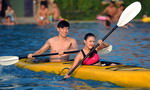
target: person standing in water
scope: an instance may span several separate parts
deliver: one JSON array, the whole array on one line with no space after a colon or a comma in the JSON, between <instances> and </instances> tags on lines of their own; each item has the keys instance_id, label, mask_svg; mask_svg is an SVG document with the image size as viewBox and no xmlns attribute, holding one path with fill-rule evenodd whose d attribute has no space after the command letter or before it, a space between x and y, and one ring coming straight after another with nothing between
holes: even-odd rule
<instances>
[{"instance_id":1,"label":"person standing in water","mask_svg":"<svg viewBox=\"0 0 150 90\"><path fill-rule=\"evenodd\" d=\"M122 4L118 7L120 8L117 8L117 12L114 17L114 21L118 21L121 15L125 8L125 6L126 5ZM127 23L126 25L122 26L122 28L129 28L126 26L135 26L131 23Z\"/></svg>"},{"instance_id":2,"label":"person standing in water","mask_svg":"<svg viewBox=\"0 0 150 90\"><path fill-rule=\"evenodd\" d=\"M114 17L114 20L117 21L118 21L121 15L125 8L125 6L126 5L122 4L118 7L120 8L117 8L117 12Z\"/></svg>"},{"instance_id":3,"label":"person standing in water","mask_svg":"<svg viewBox=\"0 0 150 90\"><path fill-rule=\"evenodd\" d=\"M43 53L47 50L50 49L50 53L59 53L59 55L54 55L50 56L50 62L63 62L69 60L69 54L63 54L63 52L77 50L78 48L78 46L76 40L70 37L67 37L69 31L69 27L70 25L67 21L63 20L64 21L60 21L57 26L58 36L55 36L47 40L45 44L43 45L41 49L40 49L34 53L32 54L28 54L28 58L32 58L33 55L39 55Z\"/></svg>"},{"instance_id":4,"label":"person standing in water","mask_svg":"<svg viewBox=\"0 0 150 90\"><path fill-rule=\"evenodd\" d=\"M106 20L105 24L106 28L109 28L111 25L111 21L115 20L114 19L115 13L116 15L117 8L115 6L115 2L113 1L111 1L109 5L110 6L108 6L97 16L101 16L105 14L106 14L106 18L105 22Z\"/></svg>"}]
</instances>

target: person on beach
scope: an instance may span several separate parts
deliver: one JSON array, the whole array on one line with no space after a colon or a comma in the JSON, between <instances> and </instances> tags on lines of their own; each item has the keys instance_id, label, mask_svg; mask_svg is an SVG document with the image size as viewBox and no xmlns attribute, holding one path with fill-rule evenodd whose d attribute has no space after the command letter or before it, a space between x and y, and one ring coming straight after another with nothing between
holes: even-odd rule
<instances>
[{"instance_id":1,"label":"person on beach","mask_svg":"<svg viewBox=\"0 0 150 90\"><path fill-rule=\"evenodd\" d=\"M11 22L15 22L16 24L16 15L14 10L13 10L11 5L8 5L6 10L5 13L5 17L10 16L11 18Z\"/></svg>"},{"instance_id":2,"label":"person on beach","mask_svg":"<svg viewBox=\"0 0 150 90\"><path fill-rule=\"evenodd\" d=\"M63 52L77 50L78 48L78 46L76 40L70 37L67 37L69 30L69 26L70 26L68 22L64 20L62 21L60 21L57 26L58 36L55 36L47 40L45 44L43 45L41 49L40 49L34 53L32 54L28 54L28 58L32 58L33 55L39 55L43 53L47 50L50 49L50 53L59 53L59 55L54 55L50 56L50 62L60 62L67 61L69 58L69 54L63 54Z\"/></svg>"},{"instance_id":3,"label":"person on beach","mask_svg":"<svg viewBox=\"0 0 150 90\"><path fill-rule=\"evenodd\" d=\"M95 35L91 33L87 33L84 38L84 47L77 55L74 60L72 67L71 66L70 71L85 57L90 51L94 46L96 41L95 42L96 38ZM82 65L97 65L101 66L101 62L99 61L100 59L99 55L97 54L97 50L98 51L105 48L109 46L109 44L105 42L102 42L102 40L98 40L99 45L100 44L92 53L92 54L89 55L82 63ZM64 77L64 78L68 78L71 76L68 76L68 72Z\"/></svg>"},{"instance_id":4,"label":"person on beach","mask_svg":"<svg viewBox=\"0 0 150 90\"><path fill-rule=\"evenodd\" d=\"M38 25L45 25L49 23L48 18L47 20L48 14L48 8L45 8L47 7L43 4L42 4L40 9L38 10L37 15L36 22L37 20Z\"/></svg>"}]
</instances>

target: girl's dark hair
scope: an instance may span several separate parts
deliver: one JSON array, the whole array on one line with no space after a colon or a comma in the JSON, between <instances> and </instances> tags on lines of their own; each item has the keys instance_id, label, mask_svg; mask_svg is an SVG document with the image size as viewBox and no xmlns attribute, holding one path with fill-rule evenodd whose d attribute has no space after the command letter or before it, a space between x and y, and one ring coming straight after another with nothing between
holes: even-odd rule
<instances>
[{"instance_id":1,"label":"girl's dark hair","mask_svg":"<svg viewBox=\"0 0 150 90\"><path fill-rule=\"evenodd\" d=\"M59 22L57 26L59 28L69 27L70 25L67 21L63 20Z\"/></svg>"},{"instance_id":2,"label":"girl's dark hair","mask_svg":"<svg viewBox=\"0 0 150 90\"><path fill-rule=\"evenodd\" d=\"M95 37L96 36L92 33L87 33L84 38L84 40L88 40L86 39L91 36Z\"/></svg>"},{"instance_id":3,"label":"girl's dark hair","mask_svg":"<svg viewBox=\"0 0 150 90\"><path fill-rule=\"evenodd\" d=\"M84 40L87 40L88 37L92 36L96 38L94 34L92 33L87 33L84 38ZM93 57L94 53L97 53L95 49L89 56L89 57ZM92 47L91 51L93 49Z\"/></svg>"}]
</instances>

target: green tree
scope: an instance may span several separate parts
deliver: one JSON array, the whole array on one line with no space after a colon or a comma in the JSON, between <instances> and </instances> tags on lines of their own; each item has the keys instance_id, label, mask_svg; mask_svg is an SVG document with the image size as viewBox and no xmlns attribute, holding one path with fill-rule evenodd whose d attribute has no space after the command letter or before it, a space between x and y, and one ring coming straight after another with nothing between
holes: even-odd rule
<instances>
[{"instance_id":1,"label":"green tree","mask_svg":"<svg viewBox=\"0 0 150 90\"><path fill-rule=\"evenodd\" d=\"M63 17L68 19L71 20L95 20L97 14L98 14L104 10L104 8L108 5L102 6L101 3L102 0L54 0L58 3ZM150 16L150 0L139 0L139 3L140 1L142 5L142 9L140 13L136 18L142 18L143 15L146 14ZM132 3L138 0L123 0L125 5L126 6L127 6Z\"/></svg>"}]
</instances>

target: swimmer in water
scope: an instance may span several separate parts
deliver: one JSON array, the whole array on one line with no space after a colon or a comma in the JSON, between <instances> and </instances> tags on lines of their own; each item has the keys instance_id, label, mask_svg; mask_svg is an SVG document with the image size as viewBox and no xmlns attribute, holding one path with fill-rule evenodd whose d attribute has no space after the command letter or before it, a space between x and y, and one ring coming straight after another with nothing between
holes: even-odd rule
<instances>
[{"instance_id":1,"label":"swimmer in water","mask_svg":"<svg viewBox=\"0 0 150 90\"><path fill-rule=\"evenodd\" d=\"M5 20L4 25L10 25L8 26L12 25L15 25L15 22L12 21L10 16L7 16Z\"/></svg>"}]
</instances>

